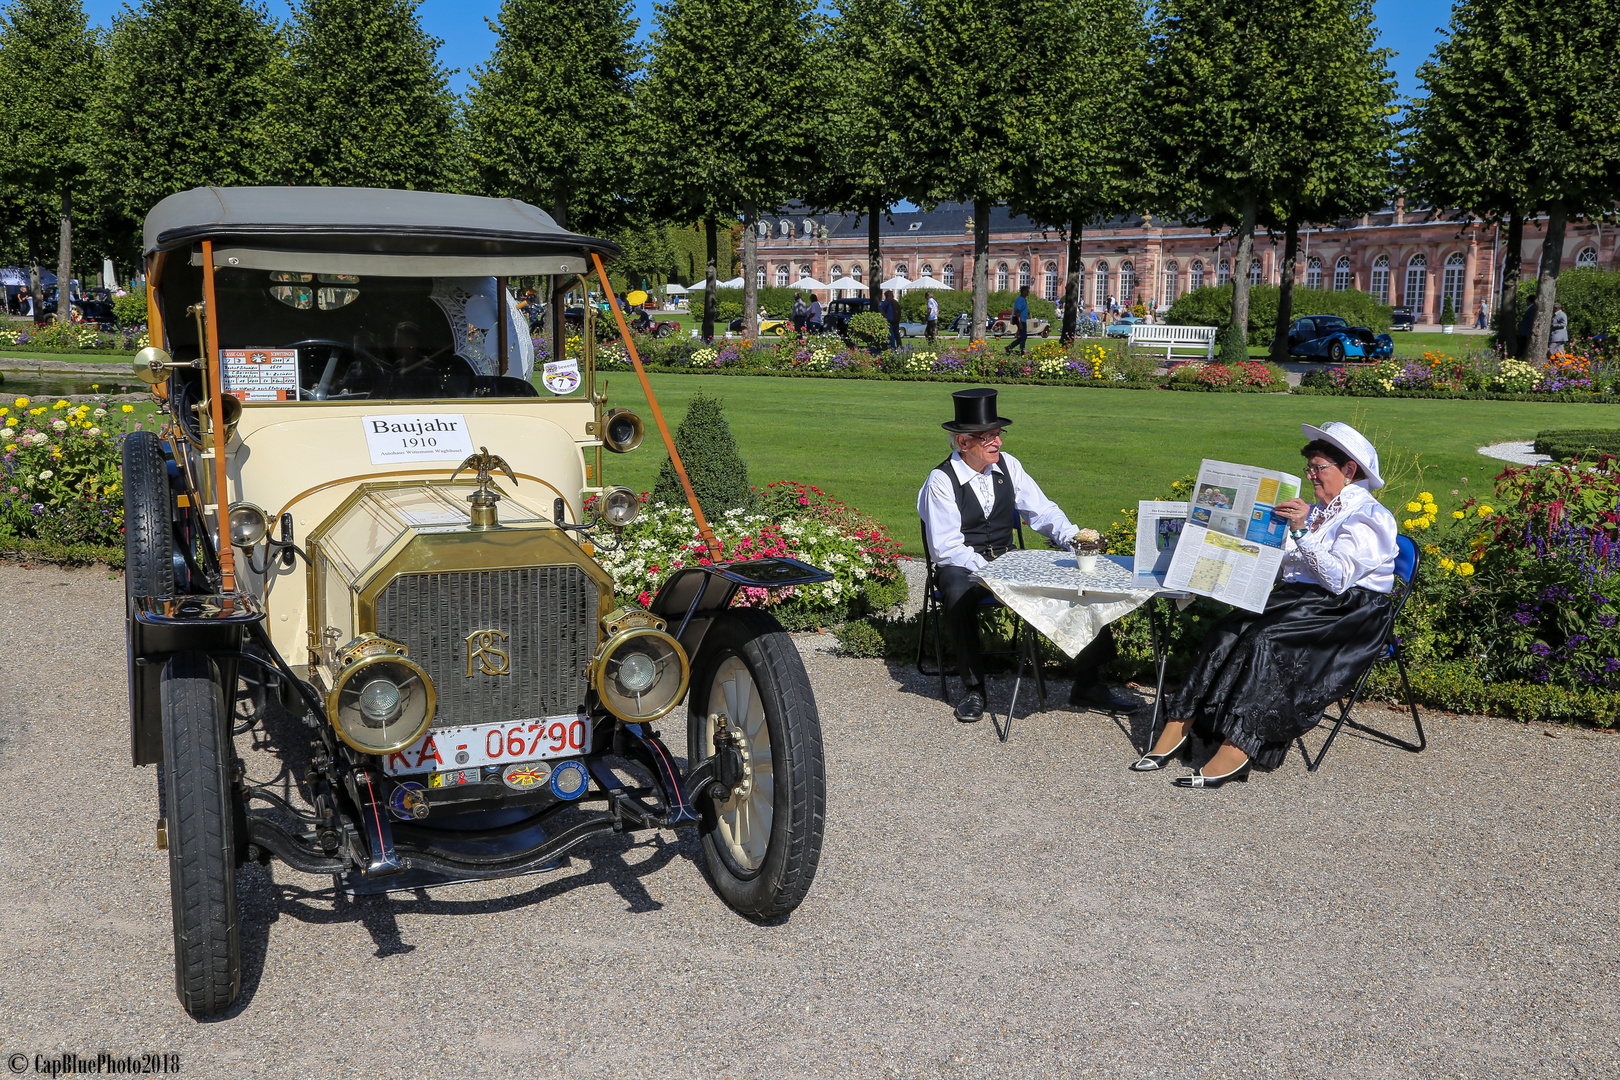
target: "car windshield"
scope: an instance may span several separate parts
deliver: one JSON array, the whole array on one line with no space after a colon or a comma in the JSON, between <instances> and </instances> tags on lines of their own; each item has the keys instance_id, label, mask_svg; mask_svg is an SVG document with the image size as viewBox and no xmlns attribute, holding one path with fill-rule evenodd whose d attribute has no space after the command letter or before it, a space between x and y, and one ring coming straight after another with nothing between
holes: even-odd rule
<instances>
[{"instance_id":1,"label":"car windshield","mask_svg":"<svg viewBox=\"0 0 1620 1080\"><path fill-rule=\"evenodd\" d=\"M227 390L245 401L423 400L440 398L533 396L534 346L525 320L517 316L509 298L506 304L506 356L500 356L495 278L393 278L220 268L215 273L222 372ZM184 267L164 284L166 322L177 359L198 355L196 322L185 315L187 297L201 292L200 268Z\"/></svg>"},{"instance_id":2,"label":"car windshield","mask_svg":"<svg viewBox=\"0 0 1620 1080\"><path fill-rule=\"evenodd\" d=\"M1318 334L1326 334L1348 326L1347 321L1340 317L1328 316L1320 316L1315 318Z\"/></svg>"}]
</instances>

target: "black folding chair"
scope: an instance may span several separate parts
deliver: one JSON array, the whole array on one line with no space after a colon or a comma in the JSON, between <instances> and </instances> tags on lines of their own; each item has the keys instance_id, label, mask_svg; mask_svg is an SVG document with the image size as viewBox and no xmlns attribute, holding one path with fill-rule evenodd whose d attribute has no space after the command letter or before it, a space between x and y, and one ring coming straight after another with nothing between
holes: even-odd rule
<instances>
[{"instance_id":1,"label":"black folding chair","mask_svg":"<svg viewBox=\"0 0 1620 1080\"><path fill-rule=\"evenodd\" d=\"M940 699L949 703L947 676L961 677L957 669L946 667L944 658L943 599L937 585L937 566L932 562L926 523L920 521L926 570L916 663L917 671L926 676L938 676ZM1014 612L1013 649L983 652L984 657L1019 655L1019 664L1005 725L991 712L992 721L1001 742L1009 739L1014 712L1021 687L1024 663L1029 662L1033 667L1039 706L1043 712L1046 708L1046 690L1035 630ZM924 659L931 622L933 627L935 670L926 669ZM980 610L1004 606L992 593L980 602ZM1019 549L1024 547L1021 519L1014 531Z\"/></svg>"},{"instance_id":2,"label":"black folding chair","mask_svg":"<svg viewBox=\"0 0 1620 1080\"><path fill-rule=\"evenodd\" d=\"M1426 736L1411 692L1400 641L1396 636L1393 618L1383 653L1373 660L1362 674L1349 698L1340 704L1341 711L1313 763L1302 736L1299 741L1300 750L1309 771L1316 771L1341 728L1347 725L1397 747L1417 754L1426 748ZM1393 661L1399 674L1406 705L1410 712L1416 729L1417 743L1412 743L1349 718L1373 669L1381 662ZM1398 552L1395 564L1394 614L1397 619L1411 591L1411 583L1418 565L1419 553L1415 543L1405 535L1398 538Z\"/></svg>"}]
</instances>

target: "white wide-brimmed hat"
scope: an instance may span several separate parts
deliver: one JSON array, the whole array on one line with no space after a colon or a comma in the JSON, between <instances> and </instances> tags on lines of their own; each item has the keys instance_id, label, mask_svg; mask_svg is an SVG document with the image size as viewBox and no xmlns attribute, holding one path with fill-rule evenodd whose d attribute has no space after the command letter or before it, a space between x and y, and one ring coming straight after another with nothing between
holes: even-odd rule
<instances>
[{"instance_id":1,"label":"white wide-brimmed hat","mask_svg":"<svg viewBox=\"0 0 1620 1080\"><path fill-rule=\"evenodd\" d=\"M1349 424L1333 421L1317 426L1302 423L1302 432L1309 440L1321 439L1337 447L1357 463L1363 476L1353 482L1369 491L1375 491L1386 485L1379 472L1379 458L1376 449L1369 440Z\"/></svg>"}]
</instances>

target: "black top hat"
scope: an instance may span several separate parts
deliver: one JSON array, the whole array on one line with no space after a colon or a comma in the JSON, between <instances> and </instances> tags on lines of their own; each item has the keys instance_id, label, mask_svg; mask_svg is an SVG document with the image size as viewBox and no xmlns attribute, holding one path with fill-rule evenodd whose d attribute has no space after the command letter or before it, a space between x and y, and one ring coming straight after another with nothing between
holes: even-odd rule
<instances>
[{"instance_id":1,"label":"black top hat","mask_svg":"<svg viewBox=\"0 0 1620 1080\"><path fill-rule=\"evenodd\" d=\"M997 390L990 388L976 388L956 392L952 395L955 408L955 420L941 424L945 430L954 433L972 434L1007 427L1014 421L997 415Z\"/></svg>"}]
</instances>

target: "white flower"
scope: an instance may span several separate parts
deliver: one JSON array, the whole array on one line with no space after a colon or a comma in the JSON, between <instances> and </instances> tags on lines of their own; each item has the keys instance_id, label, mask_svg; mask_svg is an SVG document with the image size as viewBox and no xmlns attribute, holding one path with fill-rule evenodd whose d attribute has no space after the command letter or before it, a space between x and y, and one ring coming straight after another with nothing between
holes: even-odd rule
<instances>
[{"instance_id":1,"label":"white flower","mask_svg":"<svg viewBox=\"0 0 1620 1080\"><path fill-rule=\"evenodd\" d=\"M67 422L60 419L52 420L52 428L58 432L67 430L68 426Z\"/></svg>"},{"instance_id":2,"label":"white flower","mask_svg":"<svg viewBox=\"0 0 1620 1080\"><path fill-rule=\"evenodd\" d=\"M93 412L93 416L99 419L107 415L107 410L104 408L98 408Z\"/></svg>"},{"instance_id":3,"label":"white flower","mask_svg":"<svg viewBox=\"0 0 1620 1080\"><path fill-rule=\"evenodd\" d=\"M0 430L0 438L9 439L15 435L15 428L7 427Z\"/></svg>"},{"instance_id":4,"label":"white flower","mask_svg":"<svg viewBox=\"0 0 1620 1080\"><path fill-rule=\"evenodd\" d=\"M38 479L42 481L51 479L54 474L52 470L47 469L41 471L38 475Z\"/></svg>"},{"instance_id":5,"label":"white flower","mask_svg":"<svg viewBox=\"0 0 1620 1080\"><path fill-rule=\"evenodd\" d=\"M103 433L99 427L91 427L87 433L91 436L99 436Z\"/></svg>"}]
</instances>

